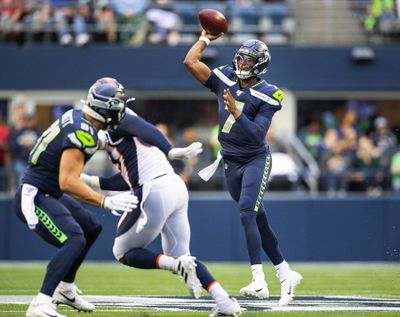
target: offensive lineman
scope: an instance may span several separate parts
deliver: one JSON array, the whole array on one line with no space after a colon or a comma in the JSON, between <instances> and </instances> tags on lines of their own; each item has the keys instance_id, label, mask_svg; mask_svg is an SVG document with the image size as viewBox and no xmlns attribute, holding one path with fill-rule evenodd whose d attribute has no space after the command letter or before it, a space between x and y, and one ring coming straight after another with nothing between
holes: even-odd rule
<instances>
[{"instance_id":1,"label":"offensive lineman","mask_svg":"<svg viewBox=\"0 0 400 317\"><path fill-rule=\"evenodd\" d=\"M77 271L90 248L101 232L101 225L95 216L79 204L76 200L96 206L112 210L132 211L137 206L137 197L130 192L120 194L113 196L104 196L94 191L79 179L85 164L95 152L98 146L97 131L101 129L111 130L116 128L125 114L125 94L122 86L118 86L114 82L104 81L95 83L90 89L83 110L70 110L57 120L42 134L30 154L28 167L15 196L15 211L19 219L25 223L48 243L60 249L50 261L39 294L32 300L25 317L66 317L57 312L53 303L62 303L81 311L90 312L96 307L78 295L79 290L74 282Z\"/></svg>"},{"instance_id":2,"label":"offensive lineman","mask_svg":"<svg viewBox=\"0 0 400 317\"><path fill-rule=\"evenodd\" d=\"M252 274L252 282L240 290L241 295L262 298L269 298L268 287L264 277L261 258L261 247L266 253L277 270L277 276L281 283L281 297L279 302L280 306L288 305L293 299L294 290L303 278L300 274L290 269L281 252L275 235L268 222L264 206L262 202L271 168L271 155L268 146L265 142L265 137L275 112L281 109L281 102L283 98L283 92L277 87L266 82L257 76L266 72L270 61L270 53L265 43L257 40L248 40L244 42L234 55L233 68L225 65L211 71L209 67L201 61L202 52L210 42L218 38L224 34L214 36L203 30L199 39L191 48L185 57L184 64L190 73L202 84L216 94L218 101L218 109L219 129L218 138L222 146L221 153L223 160L227 186L231 196L239 205L241 221L245 232L247 246L250 259ZM212 167L210 172L205 179L211 177ZM216 168L218 163L211 165Z\"/></svg>"},{"instance_id":3,"label":"offensive lineman","mask_svg":"<svg viewBox=\"0 0 400 317\"><path fill-rule=\"evenodd\" d=\"M124 213L118 225L113 250L114 255L118 261L128 266L144 269L164 269L175 273L184 280L191 295L199 299L202 285L216 301L216 306L213 311L213 316L224 315L236 316L240 314L240 307L236 300L230 297L222 287L211 275L203 263L190 256L189 244L190 240L190 227L187 216L188 202L188 191L183 181L174 171L166 156L170 159L188 159L202 152L201 143L196 142L185 148L173 148L160 131L154 126L127 109L127 114L121 122L117 130L98 135L104 141L106 149L112 162L117 165L121 173L108 178L82 174L80 178L93 187L105 190L133 190L139 199L139 207L131 213ZM156 254L145 248L160 234L162 238L162 246L164 254Z\"/></svg>"}]
</instances>

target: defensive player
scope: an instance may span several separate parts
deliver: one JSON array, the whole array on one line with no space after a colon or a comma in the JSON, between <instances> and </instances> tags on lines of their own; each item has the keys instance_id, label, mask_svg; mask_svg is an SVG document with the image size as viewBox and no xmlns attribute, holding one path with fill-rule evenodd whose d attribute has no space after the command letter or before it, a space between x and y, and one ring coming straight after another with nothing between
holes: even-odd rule
<instances>
[{"instance_id":1,"label":"defensive player","mask_svg":"<svg viewBox=\"0 0 400 317\"><path fill-rule=\"evenodd\" d=\"M96 307L78 295L79 291L74 282L77 271L89 250L101 231L101 225L95 216L79 204L76 200L96 206L113 210L133 211L137 204L137 197L131 192L110 196L104 196L94 191L79 179L86 161L96 152L98 145L97 131L101 129L115 129L125 114L125 96L123 87L107 80L103 80L95 83L90 89L83 110L70 110L57 120L43 133L30 154L29 164L15 197L15 211L18 217L48 243L60 249L49 262L41 289L28 308L26 317L65 317L57 312L52 302L66 304L82 311L93 311Z\"/></svg>"},{"instance_id":2,"label":"defensive player","mask_svg":"<svg viewBox=\"0 0 400 317\"><path fill-rule=\"evenodd\" d=\"M213 316L224 315L237 316L240 312L240 307L236 300L230 297L222 287L212 276L208 271L205 265L190 255L189 245L190 239L190 227L187 214L188 204L188 191L183 181L174 171L167 159L179 159L190 158L202 152L201 143L196 142L185 148L173 148L157 128L127 109L127 114L116 131L98 135L100 139L105 139L106 148L112 161L118 166L121 173L108 178L94 176L82 175L82 179L91 186L107 190L133 190L139 199L140 207L131 213L124 213L118 225L113 251L117 260L128 266L145 269L164 269L175 273L184 280L191 295L196 298L200 297L202 285L217 302L213 312ZM156 254L145 248L161 233L163 254Z\"/></svg>"},{"instance_id":3,"label":"defensive player","mask_svg":"<svg viewBox=\"0 0 400 317\"><path fill-rule=\"evenodd\" d=\"M221 153L223 160L227 186L231 196L239 205L241 221L245 232L247 246L250 259L253 279L249 285L241 289L240 293L245 296L252 296L260 298L269 298L269 293L263 271L261 257L261 248L263 248L275 267L281 284L281 297L279 303L282 306L289 304L293 299L294 290L302 278L300 274L291 270L288 264L284 259L278 245L277 239L268 222L265 210L262 202L271 168L271 155L268 146L265 142L265 137L275 112L281 109L283 94L279 88L266 82L258 76L266 72L271 59L269 51L265 43L257 40L248 40L244 42L234 55L233 68L227 65L211 70L201 59L202 53L208 44L222 35L214 36L203 30L199 39L191 48L185 57L184 64L190 73L202 84L216 94L218 100L219 140L222 146Z\"/></svg>"}]
</instances>

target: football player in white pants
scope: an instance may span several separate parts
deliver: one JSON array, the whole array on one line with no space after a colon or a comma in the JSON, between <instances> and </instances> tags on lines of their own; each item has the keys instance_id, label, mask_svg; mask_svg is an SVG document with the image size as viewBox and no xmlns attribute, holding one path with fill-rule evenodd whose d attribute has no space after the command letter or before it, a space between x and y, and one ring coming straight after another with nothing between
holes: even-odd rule
<instances>
[{"instance_id":1,"label":"football player in white pants","mask_svg":"<svg viewBox=\"0 0 400 317\"><path fill-rule=\"evenodd\" d=\"M127 115L122 121L122 127L113 133L99 134L112 161L118 166L121 173L108 178L93 176L82 174L81 179L92 187L107 190L133 190L139 199L139 207L130 214L124 213L119 222L113 248L113 252L117 260L128 266L145 269L161 269L171 271L183 279L191 295L195 298L200 298L201 287L207 290L215 301L216 305L211 316L227 315L236 316L242 312L235 298L230 297L227 293L208 271L205 265L190 255L189 245L190 241L190 227L187 214L188 204L188 191L183 181L174 171L166 156L170 159L188 159L202 152L201 143L195 143L185 148L173 148L158 129L135 114L131 111L127 111ZM163 254L157 254L150 251L145 248L161 233Z\"/></svg>"}]
</instances>

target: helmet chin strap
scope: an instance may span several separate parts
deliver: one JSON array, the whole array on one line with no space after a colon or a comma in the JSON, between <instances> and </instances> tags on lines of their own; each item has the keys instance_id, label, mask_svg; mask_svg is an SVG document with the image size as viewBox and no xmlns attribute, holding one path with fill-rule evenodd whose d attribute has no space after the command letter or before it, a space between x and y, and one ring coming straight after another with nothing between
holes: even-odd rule
<instances>
[{"instance_id":1,"label":"helmet chin strap","mask_svg":"<svg viewBox=\"0 0 400 317\"><path fill-rule=\"evenodd\" d=\"M91 117L101 122L106 123L106 120L99 114L92 109L86 104L83 107L82 111L87 114Z\"/></svg>"}]
</instances>

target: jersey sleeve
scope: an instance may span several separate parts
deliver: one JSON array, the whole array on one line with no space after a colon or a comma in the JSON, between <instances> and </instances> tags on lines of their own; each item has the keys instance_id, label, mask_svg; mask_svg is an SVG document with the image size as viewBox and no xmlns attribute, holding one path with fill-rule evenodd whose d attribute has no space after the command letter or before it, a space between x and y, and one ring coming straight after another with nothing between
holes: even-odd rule
<instances>
[{"instance_id":1,"label":"jersey sleeve","mask_svg":"<svg viewBox=\"0 0 400 317\"><path fill-rule=\"evenodd\" d=\"M229 77L232 72L232 70L228 65L224 65L219 67L212 70L210 76L206 82L205 81L204 86L212 91L212 92L217 93L227 85L229 86L233 86L236 82L232 81Z\"/></svg>"},{"instance_id":2,"label":"jersey sleeve","mask_svg":"<svg viewBox=\"0 0 400 317\"><path fill-rule=\"evenodd\" d=\"M100 187L102 190L121 191L130 190L129 186L125 181L120 173L118 173L110 177L99 177Z\"/></svg>"},{"instance_id":3,"label":"jersey sleeve","mask_svg":"<svg viewBox=\"0 0 400 317\"><path fill-rule=\"evenodd\" d=\"M138 116L127 114L121 122L117 129L113 134L119 138L126 137L131 137L135 136L141 139L147 143L157 147L163 152L167 155L172 148L172 146L160 130L153 125L142 118Z\"/></svg>"},{"instance_id":4,"label":"jersey sleeve","mask_svg":"<svg viewBox=\"0 0 400 317\"><path fill-rule=\"evenodd\" d=\"M92 126L85 122L81 122L73 125L68 129L64 130L64 135L62 143L62 149L71 148L78 148L83 152L88 155L93 155L97 149L98 141L97 134L95 130Z\"/></svg>"}]
</instances>

